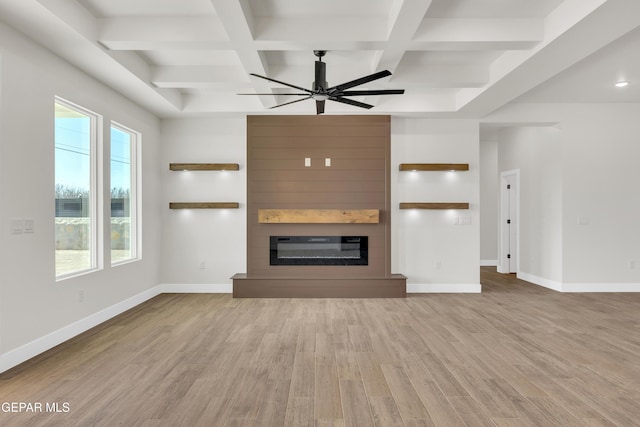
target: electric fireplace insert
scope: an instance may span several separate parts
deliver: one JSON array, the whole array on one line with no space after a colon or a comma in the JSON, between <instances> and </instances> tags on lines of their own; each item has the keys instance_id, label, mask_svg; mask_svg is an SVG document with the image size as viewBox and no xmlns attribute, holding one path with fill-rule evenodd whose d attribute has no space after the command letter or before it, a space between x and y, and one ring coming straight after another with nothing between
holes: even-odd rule
<instances>
[{"instance_id":1,"label":"electric fireplace insert","mask_svg":"<svg viewBox=\"0 0 640 427\"><path fill-rule=\"evenodd\" d=\"M368 265L368 236L270 236L270 265Z\"/></svg>"}]
</instances>

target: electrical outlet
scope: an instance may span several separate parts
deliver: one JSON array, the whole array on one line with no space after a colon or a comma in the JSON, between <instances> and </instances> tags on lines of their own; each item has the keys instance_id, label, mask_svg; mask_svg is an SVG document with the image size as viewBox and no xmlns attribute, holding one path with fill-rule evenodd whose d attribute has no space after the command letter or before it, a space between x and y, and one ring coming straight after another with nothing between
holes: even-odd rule
<instances>
[{"instance_id":1,"label":"electrical outlet","mask_svg":"<svg viewBox=\"0 0 640 427\"><path fill-rule=\"evenodd\" d=\"M79 289L78 292L78 302L82 303L83 301L84 303L84 289Z\"/></svg>"},{"instance_id":2,"label":"electrical outlet","mask_svg":"<svg viewBox=\"0 0 640 427\"><path fill-rule=\"evenodd\" d=\"M434 265L437 270L441 269L442 265L442 262L440 261L435 261Z\"/></svg>"},{"instance_id":3,"label":"electrical outlet","mask_svg":"<svg viewBox=\"0 0 640 427\"><path fill-rule=\"evenodd\" d=\"M634 269L636 268L636 264L635 260L632 260L628 261L628 268L630 269Z\"/></svg>"}]
</instances>

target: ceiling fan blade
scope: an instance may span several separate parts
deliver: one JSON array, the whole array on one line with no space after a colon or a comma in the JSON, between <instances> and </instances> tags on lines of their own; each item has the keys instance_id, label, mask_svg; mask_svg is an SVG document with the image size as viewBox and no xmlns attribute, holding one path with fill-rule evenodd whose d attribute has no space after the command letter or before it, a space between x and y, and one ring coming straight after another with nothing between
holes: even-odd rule
<instances>
[{"instance_id":1,"label":"ceiling fan blade","mask_svg":"<svg viewBox=\"0 0 640 427\"><path fill-rule=\"evenodd\" d=\"M309 96L309 94L307 93L238 93L235 95L261 95L259 96L266 95L289 96Z\"/></svg>"},{"instance_id":2,"label":"ceiling fan blade","mask_svg":"<svg viewBox=\"0 0 640 427\"><path fill-rule=\"evenodd\" d=\"M271 109L272 109L295 103L306 100L311 98L311 96L307 96L309 97L299 99L281 104L276 105L271 107L268 108Z\"/></svg>"},{"instance_id":3,"label":"ceiling fan blade","mask_svg":"<svg viewBox=\"0 0 640 427\"><path fill-rule=\"evenodd\" d=\"M323 114L325 109L325 101L323 100L316 100L316 106L317 114Z\"/></svg>"},{"instance_id":4,"label":"ceiling fan blade","mask_svg":"<svg viewBox=\"0 0 640 427\"><path fill-rule=\"evenodd\" d=\"M391 72L387 70L384 70L358 79L335 86L327 89L327 91L331 93L334 92L340 92L353 87L360 85L382 78L386 77L391 75Z\"/></svg>"},{"instance_id":5,"label":"ceiling fan blade","mask_svg":"<svg viewBox=\"0 0 640 427\"><path fill-rule=\"evenodd\" d=\"M373 108L373 105L364 103L346 98L336 97L333 97L333 96L328 99L330 100L355 106L362 108L368 109Z\"/></svg>"},{"instance_id":6,"label":"ceiling fan blade","mask_svg":"<svg viewBox=\"0 0 640 427\"><path fill-rule=\"evenodd\" d=\"M336 96L359 96L380 95L395 95L404 94L405 90L403 89L390 89L388 90L365 90L345 91L339 92Z\"/></svg>"},{"instance_id":7,"label":"ceiling fan blade","mask_svg":"<svg viewBox=\"0 0 640 427\"><path fill-rule=\"evenodd\" d=\"M313 93L312 91L292 84L287 83L274 79L256 74L252 73L250 73L250 75L267 80L273 82L277 83L290 87L309 93Z\"/></svg>"}]
</instances>

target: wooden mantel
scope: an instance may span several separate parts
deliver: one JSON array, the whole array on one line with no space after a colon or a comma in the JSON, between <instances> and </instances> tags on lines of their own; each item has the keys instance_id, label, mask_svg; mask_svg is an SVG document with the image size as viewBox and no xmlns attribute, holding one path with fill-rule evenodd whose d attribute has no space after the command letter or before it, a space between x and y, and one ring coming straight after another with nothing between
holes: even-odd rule
<instances>
[{"instance_id":1,"label":"wooden mantel","mask_svg":"<svg viewBox=\"0 0 640 427\"><path fill-rule=\"evenodd\" d=\"M379 209L354 210L320 209L258 209L258 222L264 224L278 224L276 223L289 224L297 223L304 224L318 224L322 223L329 224L377 224L380 220Z\"/></svg>"}]
</instances>

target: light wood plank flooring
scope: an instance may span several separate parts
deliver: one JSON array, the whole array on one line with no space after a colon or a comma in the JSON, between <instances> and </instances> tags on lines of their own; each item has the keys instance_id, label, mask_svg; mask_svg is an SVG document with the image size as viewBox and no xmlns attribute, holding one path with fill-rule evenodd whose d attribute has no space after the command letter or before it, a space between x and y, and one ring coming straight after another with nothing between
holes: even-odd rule
<instances>
[{"instance_id":1,"label":"light wood plank flooring","mask_svg":"<svg viewBox=\"0 0 640 427\"><path fill-rule=\"evenodd\" d=\"M640 424L640 294L561 294L516 280L513 276L496 274L493 268L482 268L483 294L414 294L405 299L232 299L230 295L190 294L160 296L0 376L0 402L69 402L69 413L0 413L1 426L381 426L631 426Z\"/></svg>"}]
</instances>

